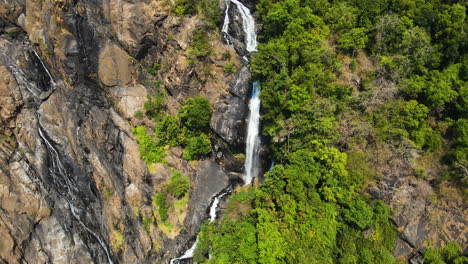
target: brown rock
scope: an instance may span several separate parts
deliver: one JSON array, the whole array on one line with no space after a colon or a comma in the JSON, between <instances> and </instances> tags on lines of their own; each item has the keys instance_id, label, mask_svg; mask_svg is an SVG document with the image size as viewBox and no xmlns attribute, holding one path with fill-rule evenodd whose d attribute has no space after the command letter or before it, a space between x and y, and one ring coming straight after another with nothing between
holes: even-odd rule
<instances>
[{"instance_id":1,"label":"brown rock","mask_svg":"<svg viewBox=\"0 0 468 264\"><path fill-rule=\"evenodd\" d=\"M118 101L117 101L119 109L120 109L126 118L130 118L134 117L135 113L143 109L143 105L147 100L147 93L146 88L142 85L137 85L135 86L117 87L110 90L110 93L117 97Z\"/></svg>"},{"instance_id":2,"label":"brown rock","mask_svg":"<svg viewBox=\"0 0 468 264\"><path fill-rule=\"evenodd\" d=\"M18 90L16 81L14 77L4 65L0 65L0 124L11 118L15 115L15 112L22 103L21 100L21 95Z\"/></svg>"},{"instance_id":3,"label":"brown rock","mask_svg":"<svg viewBox=\"0 0 468 264\"><path fill-rule=\"evenodd\" d=\"M124 86L128 84L132 81L132 72L134 68L133 64L132 59L129 54L122 49L116 45L112 43L108 43L101 51L99 55L99 63L98 74L101 82L107 86Z\"/></svg>"}]
</instances>

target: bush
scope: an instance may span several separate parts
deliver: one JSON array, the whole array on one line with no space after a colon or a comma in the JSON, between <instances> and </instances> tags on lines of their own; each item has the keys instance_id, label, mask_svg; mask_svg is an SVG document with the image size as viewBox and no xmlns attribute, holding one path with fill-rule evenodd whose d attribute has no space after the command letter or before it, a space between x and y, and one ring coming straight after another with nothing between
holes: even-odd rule
<instances>
[{"instance_id":1,"label":"bush","mask_svg":"<svg viewBox=\"0 0 468 264\"><path fill-rule=\"evenodd\" d=\"M185 149L184 148L183 158L187 160L193 160L199 158L200 156L209 154L211 151L211 143L207 135L202 133L200 136L190 138L187 145Z\"/></svg>"},{"instance_id":2,"label":"bush","mask_svg":"<svg viewBox=\"0 0 468 264\"><path fill-rule=\"evenodd\" d=\"M191 47L188 51L188 56L189 54L190 61L194 62L196 60L200 61L203 60L207 59L212 53L212 48L209 42L209 39L206 30L198 29L194 31L192 39L191 46Z\"/></svg>"},{"instance_id":3,"label":"bush","mask_svg":"<svg viewBox=\"0 0 468 264\"><path fill-rule=\"evenodd\" d=\"M179 116L182 124L190 130L194 135L199 134L196 132L206 132L208 129L212 111L211 112L211 107L209 102L206 98L201 96L196 97L188 98L184 106L180 109Z\"/></svg>"},{"instance_id":4,"label":"bush","mask_svg":"<svg viewBox=\"0 0 468 264\"><path fill-rule=\"evenodd\" d=\"M228 63L223 66L223 68L224 72L228 74L232 74L234 73L236 69L235 64L231 62L232 63Z\"/></svg>"},{"instance_id":5,"label":"bush","mask_svg":"<svg viewBox=\"0 0 468 264\"><path fill-rule=\"evenodd\" d=\"M157 211L161 219L161 221L166 221L169 215L168 214L169 205L166 200L166 194L161 192L157 192L153 198L153 202L152 203L155 208Z\"/></svg>"},{"instance_id":6,"label":"bush","mask_svg":"<svg viewBox=\"0 0 468 264\"><path fill-rule=\"evenodd\" d=\"M177 171L172 174L170 181L165 187L166 190L175 197L179 198L184 195L188 192L191 186L189 177L186 175L181 174L181 173Z\"/></svg>"},{"instance_id":7,"label":"bush","mask_svg":"<svg viewBox=\"0 0 468 264\"><path fill-rule=\"evenodd\" d=\"M164 110L165 106L165 101L163 97L161 96L152 96L148 95L147 98L148 100L145 102L144 107L145 113L148 117L157 118L162 110Z\"/></svg>"},{"instance_id":8,"label":"bush","mask_svg":"<svg viewBox=\"0 0 468 264\"><path fill-rule=\"evenodd\" d=\"M138 126L133 129L133 133L137 139L139 146L140 155L144 161L148 164L162 162L164 155L164 151L162 147L156 145L152 138L148 135L144 126Z\"/></svg>"},{"instance_id":9,"label":"bush","mask_svg":"<svg viewBox=\"0 0 468 264\"><path fill-rule=\"evenodd\" d=\"M157 71L161 68L161 65L160 64L155 62L151 67L146 69L147 72L153 75L155 75Z\"/></svg>"},{"instance_id":10,"label":"bush","mask_svg":"<svg viewBox=\"0 0 468 264\"><path fill-rule=\"evenodd\" d=\"M155 134L158 139L160 145L165 145L176 146L179 142L180 133L180 129L178 120L174 117L170 115L166 115L158 122L157 123L155 129Z\"/></svg>"}]
</instances>

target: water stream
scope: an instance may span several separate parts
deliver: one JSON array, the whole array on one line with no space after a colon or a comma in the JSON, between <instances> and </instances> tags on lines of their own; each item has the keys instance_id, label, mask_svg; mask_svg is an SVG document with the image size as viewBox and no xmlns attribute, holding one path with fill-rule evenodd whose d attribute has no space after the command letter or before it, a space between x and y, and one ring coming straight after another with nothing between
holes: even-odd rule
<instances>
[{"instance_id":1,"label":"water stream","mask_svg":"<svg viewBox=\"0 0 468 264\"><path fill-rule=\"evenodd\" d=\"M55 90L56 86L56 84L50 72L40 57L34 49L33 48L33 52L34 54L37 58L41 64L46 73L47 73L50 80L50 82L52 90Z\"/></svg>"},{"instance_id":2,"label":"water stream","mask_svg":"<svg viewBox=\"0 0 468 264\"><path fill-rule=\"evenodd\" d=\"M258 82L253 82L252 95L249 104L249 108L250 112L248 120L248 129L247 133L245 171L244 181L245 185L250 184L255 177L257 177L260 169L259 162L259 155L260 139L259 135L260 129L260 100L259 96L260 92L260 86ZM246 50L250 53L257 51L257 37L255 27L255 21L249 9L237 0L226 0L226 7L223 27L221 30L229 45L230 43L229 27L230 23L229 11L230 3L233 3L237 8L242 19L242 26L244 33L244 38ZM214 197L209 210L210 222L214 221L216 218L217 207L221 198L230 192L222 192ZM170 261L171 264L176 264L183 260L193 258L199 238L198 235L193 245L181 256ZM244 58L248 63L248 58L244 56Z\"/></svg>"},{"instance_id":3,"label":"water stream","mask_svg":"<svg viewBox=\"0 0 468 264\"><path fill-rule=\"evenodd\" d=\"M80 192L75 181L69 171L64 165L58 151L49 140L44 130L44 128L40 120L40 114L36 112L38 122L37 131L46 148L50 162L48 169L50 176L53 177L56 190L64 199L68 204L71 214L86 231L95 238L107 257L108 263L113 264L109 250L103 238L84 223L81 219L81 215L87 211L82 209L81 209L78 203L81 199L80 196ZM56 84L51 74L35 50L32 51L40 62L45 71L50 79L51 90L55 90Z\"/></svg>"},{"instance_id":4,"label":"water stream","mask_svg":"<svg viewBox=\"0 0 468 264\"><path fill-rule=\"evenodd\" d=\"M252 94L251 98L249 102L249 110L250 112L248 122L248 127L246 145L245 176L244 181L246 185L251 183L254 178L257 177L260 169L259 162L259 157L260 139L259 135L260 127L260 105L261 105L259 96L260 90L259 84L256 80L253 84Z\"/></svg>"},{"instance_id":5,"label":"water stream","mask_svg":"<svg viewBox=\"0 0 468 264\"><path fill-rule=\"evenodd\" d=\"M66 192L61 193L57 188L57 190L66 201L69 206L71 213L75 219L79 222L82 227L96 239L104 251L110 264L113 264L109 251L106 244L99 234L95 232L84 223L81 219L82 210L74 204L79 200L79 192L76 188L76 185L71 177L71 176L61 160L58 152L47 138L44 131L42 124L38 121L38 133L45 145L51 162L50 166L48 167L50 175L56 180L55 184L65 188ZM37 117L40 121L40 117L38 113ZM62 181L66 184L61 184Z\"/></svg>"}]
</instances>

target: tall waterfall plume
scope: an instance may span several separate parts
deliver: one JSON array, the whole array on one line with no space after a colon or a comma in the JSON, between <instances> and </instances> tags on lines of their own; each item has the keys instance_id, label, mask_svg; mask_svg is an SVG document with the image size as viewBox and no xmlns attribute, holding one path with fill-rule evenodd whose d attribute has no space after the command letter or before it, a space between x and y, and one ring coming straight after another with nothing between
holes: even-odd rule
<instances>
[{"instance_id":1,"label":"tall waterfall plume","mask_svg":"<svg viewBox=\"0 0 468 264\"><path fill-rule=\"evenodd\" d=\"M248 122L248 127L246 145L246 153L245 168L246 172L245 179L245 184L250 184L255 177L258 176L260 166L259 165L259 155L260 139L259 135L260 127L260 105L261 105L259 96L260 90L260 85L256 80L253 84L252 96L249 102L249 110L250 112Z\"/></svg>"}]
</instances>

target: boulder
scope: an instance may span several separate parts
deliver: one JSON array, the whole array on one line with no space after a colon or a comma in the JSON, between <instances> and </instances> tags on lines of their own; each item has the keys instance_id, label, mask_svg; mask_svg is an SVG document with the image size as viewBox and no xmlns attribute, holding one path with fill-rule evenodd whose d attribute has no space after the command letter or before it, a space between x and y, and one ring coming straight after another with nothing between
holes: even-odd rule
<instances>
[{"instance_id":1,"label":"boulder","mask_svg":"<svg viewBox=\"0 0 468 264\"><path fill-rule=\"evenodd\" d=\"M225 171L216 163L212 161L206 160L199 163L196 174L192 181L193 190L191 194L191 198L188 205L191 210L189 214L191 217L186 217L186 226L190 227L190 232L197 232L201 223L207 218L207 211L211 202L212 198L223 190L229 186L229 177Z\"/></svg>"},{"instance_id":2,"label":"boulder","mask_svg":"<svg viewBox=\"0 0 468 264\"><path fill-rule=\"evenodd\" d=\"M240 98L232 95L228 95L227 99L221 101L216 105L216 109L211 121L211 127L215 133L225 140L228 143L232 145L241 145L244 141L242 137L244 130L246 111L247 106L245 102Z\"/></svg>"},{"instance_id":3,"label":"boulder","mask_svg":"<svg viewBox=\"0 0 468 264\"><path fill-rule=\"evenodd\" d=\"M132 81L132 72L134 68L130 55L122 49L113 43L109 43L104 46L100 52L99 57L98 74L99 78L104 85L109 86L124 86L128 84Z\"/></svg>"},{"instance_id":4,"label":"boulder","mask_svg":"<svg viewBox=\"0 0 468 264\"><path fill-rule=\"evenodd\" d=\"M117 102L119 109L123 112L124 117L129 118L134 117L135 113L143 109L144 104L147 100L147 93L146 88L142 85L137 85L135 86L130 86L116 87L109 90L111 94L117 98Z\"/></svg>"}]
</instances>

